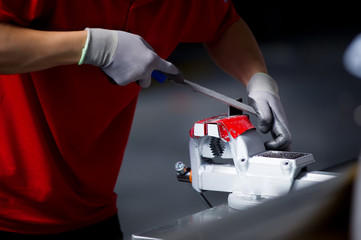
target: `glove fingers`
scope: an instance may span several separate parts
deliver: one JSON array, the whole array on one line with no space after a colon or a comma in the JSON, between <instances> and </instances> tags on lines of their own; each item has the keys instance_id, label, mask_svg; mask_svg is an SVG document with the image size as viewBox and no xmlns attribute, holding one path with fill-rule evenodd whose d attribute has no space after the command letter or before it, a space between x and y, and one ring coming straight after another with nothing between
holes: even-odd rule
<instances>
[{"instance_id":1,"label":"glove fingers","mask_svg":"<svg viewBox=\"0 0 361 240\"><path fill-rule=\"evenodd\" d=\"M137 80L138 85L143 88L148 88L151 84L151 76L149 73L148 76L145 76L141 79Z\"/></svg>"},{"instance_id":2,"label":"glove fingers","mask_svg":"<svg viewBox=\"0 0 361 240\"><path fill-rule=\"evenodd\" d=\"M259 129L262 133L266 133L269 132L272 127L273 119L271 110L267 102L263 102L260 100L257 101L257 102L252 98L250 96L249 101L249 103L255 110L257 114L258 120L258 125Z\"/></svg>"},{"instance_id":3,"label":"glove fingers","mask_svg":"<svg viewBox=\"0 0 361 240\"><path fill-rule=\"evenodd\" d=\"M158 71L173 75L177 75L181 73L177 67L171 63L159 57L158 57L155 65L155 69L153 70L158 70Z\"/></svg>"},{"instance_id":4,"label":"glove fingers","mask_svg":"<svg viewBox=\"0 0 361 240\"><path fill-rule=\"evenodd\" d=\"M146 88L150 86L151 82L151 74L153 70L156 70L167 74L172 76L172 80L176 81L183 81L183 76L181 72L171 63L161 58L157 55L154 52L154 63L150 65L156 65L153 67L148 67L147 69L152 71L147 71L137 82L142 88Z\"/></svg>"},{"instance_id":5,"label":"glove fingers","mask_svg":"<svg viewBox=\"0 0 361 240\"><path fill-rule=\"evenodd\" d=\"M287 117L285 111L281 102L279 98L275 98L271 100L273 101L269 101L270 107L272 110L273 116L277 116L278 121L284 124L286 128L289 128L289 125Z\"/></svg>"},{"instance_id":6,"label":"glove fingers","mask_svg":"<svg viewBox=\"0 0 361 240\"><path fill-rule=\"evenodd\" d=\"M252 104L256 111L259 118L259 129L264 133L271 132L273 139L265 143L266 149L280 149L284 150L288 149L291 143L291 135L288 127L288 123L287 118L278 94L278 87L276 82L268 75L264 73L257 73L252 76L249 82L247 88Z\"/></svg>"},{"instance_id":7,"label":"glove fingers","mask_svg":"<svg viewBox=\"0 0 361 240\"><path fill-rule=\"evenodd\" d=\"M290 132L288 128L278 119L277 115L274 115L274 123L271 132L274 139L267 142L265 144L266 149L273 150L288 150L290 149L290 145L292 141Z\"/></svg>"}]
</instances>

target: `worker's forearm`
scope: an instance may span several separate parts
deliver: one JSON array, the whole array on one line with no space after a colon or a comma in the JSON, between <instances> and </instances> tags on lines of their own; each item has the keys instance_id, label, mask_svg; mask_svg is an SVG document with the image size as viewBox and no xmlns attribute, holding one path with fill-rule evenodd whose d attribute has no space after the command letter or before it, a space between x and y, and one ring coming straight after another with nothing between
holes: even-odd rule
<instances>
[{"instance_id":1,"label":"worker's forearm","mask_svg":"<svg viewBox=\"0 0 361 240\"><path fill-rule=\"evenodd\" d=\"M79 61L87 35L86 31L57 32L45 31L39 31L15 26L10 24L0 23L0 74L9 74L29 72L41 70L61 65L75 64Z\"/></svg>"},{"instance_id":2,"label":"worker's forearm","mask_svg":"<svg viewBox=\"0 0 361 240\"><path fill-rule=\"evenodd\" d=\"M267 69L264 60L257 43L247 25L241 20L240 20L229 27L220 39L215 42L205 44L208 51L218 65L226 72L235 78L247 85L250 78L257 72L263 72L267 73Z\"/></svg>"}]
</instances>

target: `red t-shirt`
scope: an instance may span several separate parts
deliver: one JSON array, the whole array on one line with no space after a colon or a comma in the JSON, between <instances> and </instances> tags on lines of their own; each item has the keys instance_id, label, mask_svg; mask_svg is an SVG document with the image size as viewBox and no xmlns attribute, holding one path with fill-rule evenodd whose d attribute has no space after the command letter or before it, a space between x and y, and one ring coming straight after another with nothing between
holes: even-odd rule
<instances>
[{"instance_id":1,"label":"red t-shirt","mask_svg":"<svg viewBox=\"0 0 361 240\"><path fill-rule=\"evenodd\" d=\"M56 67L42 71L24 74L0 75L0 230L39 234L62 232L92 224L107 218L116 213L116 196L113 192L129 133L138 95L140 88L134 83L123 87L110 84L106 76L99 68L88 65L72 65ZM162 58L167 58L180 42L206 42L216 40L225 29L240 18L229 0L199 0L195 1L173 0L118 0L112 1L86 0L70 0L52 1L46 0L12 1L0 0L0 21L40 30L60 31L81 30L87 27L93 27L128 31L142 36Z\"/></svg>"}]
</instances>

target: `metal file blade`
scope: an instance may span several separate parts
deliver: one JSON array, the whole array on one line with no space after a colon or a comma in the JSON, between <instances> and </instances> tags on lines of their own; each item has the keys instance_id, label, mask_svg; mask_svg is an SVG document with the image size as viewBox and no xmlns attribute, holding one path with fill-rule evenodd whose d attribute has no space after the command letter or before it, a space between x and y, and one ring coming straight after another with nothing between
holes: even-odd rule
<instances>
[{"instance_id":1,"label":"metal file blade","mask_svg":"<svg viewBox=\"0 0 361 240\"><path fill-rule=\"evenodd\" d=\"M151 77L161 83L164 83L166 79L169 79L178 84L184 85L191 88L193 91L201 93L225 104L252 114L257 115L256 112L253 107L226 96L222 94L189 81L185 79L184 79L182 74L177 74L175 75L166 73L156 70L154 70L151 75Z\"/></svg>"},{"instance_id":2,"label":"metal file blade","mask_svg":"<svg viewBox=\"0 0 361 240\"><path fill-rule=\"evenodd\" d=\"M257 115L256 112L253 107L226 96L222 94L194 83L184 79L184 81L182 82L177 82L177 83L190 87L193 91L201 93L216 100L225 104L252 114Z\"/></svg>"}]
</instances>

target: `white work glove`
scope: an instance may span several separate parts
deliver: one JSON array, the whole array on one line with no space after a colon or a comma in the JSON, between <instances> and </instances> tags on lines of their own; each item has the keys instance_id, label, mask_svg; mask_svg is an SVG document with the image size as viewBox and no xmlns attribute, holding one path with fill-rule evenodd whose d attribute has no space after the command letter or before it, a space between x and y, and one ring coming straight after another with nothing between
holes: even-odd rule
<instances>
[{"instance_id":1,"label":"white work glove","mask_svg":"<svg viewBox=\"0 0 361 240\"><path fill-rule=\"evenodd\" d=\"M249 101L250 105L254 107L254 108L257 113L259 121L259 128L262 133L266 133L270 131L274 139L267 142L265 144L266 149L277 150L289 150L290 145L292 141L291 134L289 130L287 118L278 94L278 87L276 82L268 75L264 73L255 73L250 80L247 86Z\"/></svg>"},{"instance_id":2,"label":"white work glove","mask_svg":"<svg viewBox=\"0 0 361 240\"><path fill-rule=\"evenodd\" d=\"M143 88L149 87L151 83L151 74L154 69L164 73L171 74L176 76L180 74L179 70L171 63L166 61L158 56L147 42L141 37L137 35L122 31L109 30L96 28L85 28L88 32L86 43L84 47L82 56L78 64L89 64L98 66L117 84L123 86L135 81Z\"/></svg>"}]
</instances>

